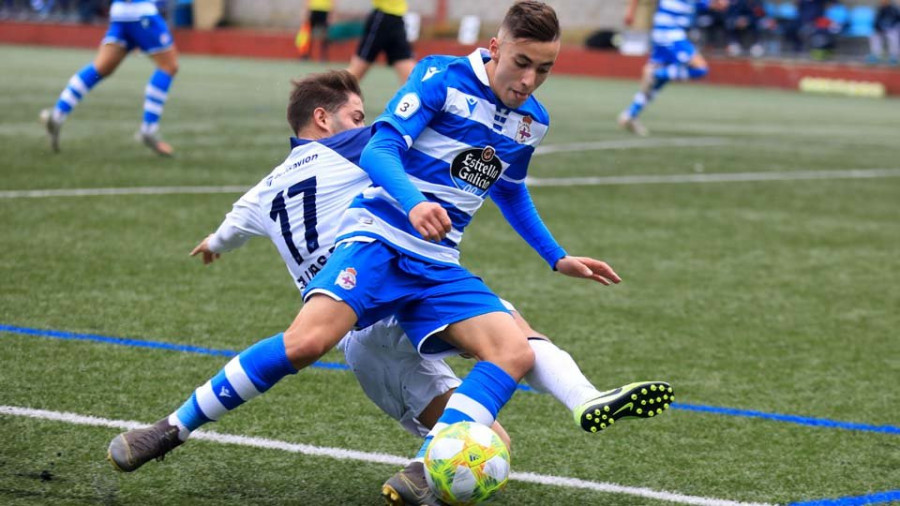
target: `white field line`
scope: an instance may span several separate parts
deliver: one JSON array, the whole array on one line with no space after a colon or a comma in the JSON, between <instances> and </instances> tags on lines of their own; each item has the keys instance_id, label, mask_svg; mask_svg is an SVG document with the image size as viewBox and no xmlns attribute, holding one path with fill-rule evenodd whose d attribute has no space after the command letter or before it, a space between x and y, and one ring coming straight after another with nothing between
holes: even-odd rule
<instances>
[{"instance_id":1,"label":"white field line","mask_svg":"<svg viewBox=\"0 0 900 506\"><path fill-rule=\"evenodd\" d=\"M775 181L861 179L900 177L900 169L864 169L817 171L761 172L745 173L719 173L664 175L646 175L590 177L546 178L527 178L527 186L592 186L615 185L670 184L736 182L768 182Z\"/></svg>"},{"instance_id":2,"label":"white field line","mask_svg":"<svg viewBox=\"0 0 900 506\"><path fill-rule=\"evenodd\" d=\"M57 197L103 196L118 195L157 195L182 194L242 193L248 190L251 186L171 186L169 187L147 187L113 188L60 189L31 190L9 191L0 191L0 198L34 198Z\"/></svg>"},{"instance_id":3,"label":"white field line","mask_svg":"<svg viewBox=\"0 0 900 506\"><path fill-rule=\"evenodd\" d=\"M588 186L699 183L734 182L764 182L802 180L829 180L887 178L900 177L900 169L854 169L850 170L729 173L682 174L678 175L646 175L590 177L542 178L528 177L527 184L532 187L547 186ZM236 194L245 192L251 186L191 186L112 188L0 191L0 199L126 195L212 194Z\"/></svg>"},{"instance_id":4,"label":"white field line","mask_svg":"<svg viewBox=\"0 0 900 506\"><path fill-rule=\"evenodd\" d=\"M556 153L567 152L572 153L577 152L603 150L617 150L670 147L707 147L733 144L729 139L716 137L685 137L679 138L639 139L569 143L539 146L532 156L537 156Z\"/></svg>"},{"instance_id":5,"label":"white field line","mask_svg":"<svg viewBox=\"0 0 900 506\"><path fill-rule=\"evenodd\" d=\"M222 434L210 431L197 430L190 436L194 439L259 448L277 450L314 456L322 456L337 459L402 466L408 462L408 458L386 454L291 443L271 439ZM684 504L707 506L770 506L765 503L749 503L686 495L637 487L631 487L614 484L523 472L512 472L511 480L547 485L592 490L600 492L630 495ZM51 411L0 405L0 415L18 416L69 423L79 425L106 427L127 430L148 425L141 422L109 419L72 413Z\"/></svg>"}]
</instances>

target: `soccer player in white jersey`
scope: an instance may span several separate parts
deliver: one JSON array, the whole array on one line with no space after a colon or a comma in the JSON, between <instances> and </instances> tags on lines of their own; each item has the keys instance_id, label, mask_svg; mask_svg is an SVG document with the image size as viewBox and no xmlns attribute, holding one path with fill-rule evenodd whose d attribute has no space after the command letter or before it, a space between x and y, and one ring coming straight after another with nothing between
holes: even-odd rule
<instances>
[{"instance_id":1,"label":"soccer player in white jersey","mask_svg":"<svg viewBox=\"0 0 900 506\"><path fill-rule=\"evenodd\" d=\"M52 150L59 153L59 138L62 126L72 111L99 82L113 73L132 49L138 48L150 56L156 67L145 89L142 124L136 135L137 139L161 156L171 156L174 152L172 146L162 140L159 131L159 123L172 81L178 69L178 55L170 32L163 17L159 14L155 0L112 0L109 11L110 25L94 60L72 76L60 95L55 106L41 111L40 118L48 133Z\"/></svg>"},{"instance_id":2,"label":"soccer player in white jersey","mask_svg":"<svg viewBox=\"0 0 900 506\"><path fill-rule=\"evenodd\" d=\"M606 263L591 258L570 256L557 244L539 218L523 183L528 160L547 129L547 113L531 94L546 79L559 51L559 26L554 10L541 2L527 1L512 5L488 50L479 50L467 57L429 57L422 61L373 128L373 136L360 156L360 164L374 182L345 213L336 249L322 271L304 287L305 305L288 329L245 350L189 398L179 410L148 429L126 433L114 439L109 452L139 465L178 446L189 432L217 418L317 360L355 326L365 327L394 314L418 353L433 358L464 351L479 360L449 399L447 406L412 462L384 484L382 495L393 504L422 500L405 494L425 488L421 457L435 432L452 422L470 420L490 426L536 359L526 337L499 299L477 278L458 265L458 245L463 229L489 192L510 222L554 269L568 275L610 284L621 280ZM639 382L612 390L582 406L575 415L583 422L600 416L603 421L593 426L596 431L623 417L646 418L663 412L640 406L673 390L664 382Z\"/></svg>"},{"instance_id":3,"label":"soccer player in white jersey","mask_svg":"<svg viewBox=\"0 0 900 506\"><path fill-rule=\"evenodd\" d=\"M650 58L643 68L640 90L636 93L630 106L621 112L618 118L619 125L627 130L640 136L648 136L648 129L637 119L645 107L661 90L669 81L695 80L705 77L709 71L708 64L688 38L687 31L699 6L723 9L727 7L727 0L659 0L657 9L654 14L651 35L652 48ZM630 26L633 22L636 8L639 0L630 0L626 12L625 23Z\"/></svg>"}]
</instances>

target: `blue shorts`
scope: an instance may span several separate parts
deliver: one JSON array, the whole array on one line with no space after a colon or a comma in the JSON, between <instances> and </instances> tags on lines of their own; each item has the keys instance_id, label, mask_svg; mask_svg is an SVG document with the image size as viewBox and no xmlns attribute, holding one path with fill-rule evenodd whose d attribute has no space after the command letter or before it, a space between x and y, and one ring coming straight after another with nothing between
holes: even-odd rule
<instances>
[{"instance_id":1,"label":"blue shorts","mask_svg":"<svg viewBox=\"0 0 900 506\"><path fill-rule=\"evenodd\" d=\"M358 316L358 328L365 328L388 316L395 316L414 347L423 357L434 358L459 353L453 346L433 335L445 329L448 325L487 313L509 311L483 281L460 266L426 261L401 253L378 240L371 242L352 242L340 244L329 259L323 270L314 277L303 292L304 301L317 292L348 304Z\"/></svg>"},{"instance_id":2,"label":"blue shorts","mask_svg":"<svg viewBox=\"0 0 900 506\"><path fill-rule=\"evenodd\" d=\"M694 45L688 40L682 40L666 45L661 45L653 44L652 50L650 58L650 63L662 65L677 64L687 64L696 53Z\"/></svg>"},{"instance_id":3,"label":"blue shorts","mask_svg":"<svg viewBox=\"0 0 900 506\"><path fill-rule=\"evenodd\" d=\"M112 21L101 44L113 44L121 46L130 51L136 47L140 48L144 52L150 54L162 52L171 48L173 44L173 39L164 19L161 15L144 16L138 21L120 22Z\"/></svg>"}]
</instances>

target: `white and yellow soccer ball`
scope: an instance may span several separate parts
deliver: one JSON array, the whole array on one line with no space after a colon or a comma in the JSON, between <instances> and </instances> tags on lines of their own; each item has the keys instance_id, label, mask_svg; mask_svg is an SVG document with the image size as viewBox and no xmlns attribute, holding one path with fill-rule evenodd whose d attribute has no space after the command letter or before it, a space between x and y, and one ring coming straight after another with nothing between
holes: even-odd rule
<instances>
[{"instance_id":1,"label":"white and yellow soccer ball","mask_svg":"<svg viewBox=\"0 0 900 506\"><path fill-rule=\"evenodd\" d=\"M508 448L496 433L487 426L473 422L457 422L446 427L437 433L427 449L425 456L426 478L429 486L438 498L448 504L455 506L473 505L489 500L507 485L510 469L510 457Z\"/></svg>"}]
</instances>

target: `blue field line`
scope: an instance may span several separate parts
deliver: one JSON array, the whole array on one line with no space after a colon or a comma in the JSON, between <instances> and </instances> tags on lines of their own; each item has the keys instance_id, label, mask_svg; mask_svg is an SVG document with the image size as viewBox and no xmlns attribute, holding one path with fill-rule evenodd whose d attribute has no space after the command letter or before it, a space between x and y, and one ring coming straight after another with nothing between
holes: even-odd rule
<instances>
[{"instance_id":1,"label":"blue field line","mask_svg":"<svg viewBox=\"0 0 900 506\"><path fill-rule=\"evenodd\" d=\"M721 407L681 403L675 403L671 405L674 409L740 417L757 418L801 425L857 431L900 434L900 427L887 425L872 425L824 419ZM126 346L157 349L229 357L237 356L238 352L231 350L216 349L154 341L136 340L108 336L31 328L0 324L0 332L20 334L60 339L89 341ZM311 367L334 370L349 370L348 365L337 362L319 362L315 362ZM518 388L523 391L535 391L531 387L521 384Z\"/></svg>"},{"instance_id":2,"label":"blue field line","mask_svg":"<svg viewBox=\"0 0 900 506\"><path fill-rule=\"evenodd\" d=\"M782 422L821 427L833 428L856 431L862 431L895 434L900 434L900 427L885 425L872 425L849 422L832 421L832 420L799 416L729 408L680 403L675 403L672 407L677 409L743 417L758 418Z\"/></svg>"},{"instance_id":3,"label":"blue field line","mask_svg":"<svg viewBox=\"0 0 900 506\"><path fill-rule=\"evenodd\" d=\"M854 506L874 504L880 504L898 501L900 503L900 490L892 490L864 495L830 499L824 499L790 503L790 506Z\"/></svg>"}]
</instances>

